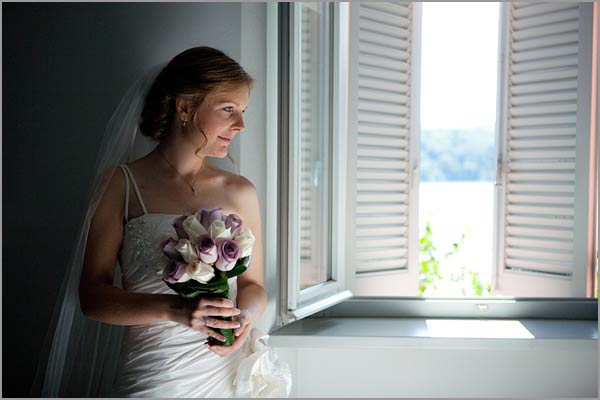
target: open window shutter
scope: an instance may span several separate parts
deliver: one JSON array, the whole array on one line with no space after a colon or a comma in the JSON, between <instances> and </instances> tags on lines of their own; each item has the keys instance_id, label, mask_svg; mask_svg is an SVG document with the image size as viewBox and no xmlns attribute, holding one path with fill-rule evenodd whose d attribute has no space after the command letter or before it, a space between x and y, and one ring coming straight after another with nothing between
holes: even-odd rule
<instances>
[{"instance_id":1,"label":"open window shutter","mask_svg":"<svg viewBox=\"0 0 600 400\"><path fill-rule=\"evenodd\" d=\"M411 140L412 133L418 130L418 78L418 63L413 55L419 32L415 27L415 21L420 21L420 5L416 3L382 3L358 2L350 5L349 123L348 154L348 243L347 258L352 265L349 285L354 295L399 296L418 294L417 258L418 246L417 212L418 190L418 176L416 168L418 157L418 139ZM417 176L417 180L412 181L411 175Z\"/></svg>"},{"instance_id":2,"label":"open window shutter","mask_svg":"<svg viewBox=\"0 0 600 400\"><path fill-rule=\"evenodd\" d=\"M586 293L588 214L590 205L588 199L591 78L591 35L592 19L591 4L563 3L504 3L503 18L505 27L503 49L505 59L500 78L503 101L499 117L501 138L502 160L499 171L499 222L495 290L497 294L520 296L584 297Z\"/></svg>"}]
</instances>

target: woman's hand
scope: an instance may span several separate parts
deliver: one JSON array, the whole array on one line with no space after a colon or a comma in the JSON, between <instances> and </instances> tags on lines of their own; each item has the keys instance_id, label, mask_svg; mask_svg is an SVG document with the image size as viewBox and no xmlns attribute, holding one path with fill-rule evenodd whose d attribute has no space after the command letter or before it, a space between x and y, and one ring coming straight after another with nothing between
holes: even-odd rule
<instances>
[{"instance_id":1,"label":"woman's hand","mask_svg":"<svg viewBox=\"0 0 600 400\"><path fill-rule=\"evenodd\" d=\"M234 329L235 341L232 345L226 346L215 344L208 342L205 345L212 351L222 357L224 357L234 352L243 346L249 335L252 329L252 325L249 311L244 310L234 317L234 322L239 323L239 328Z\"/></svg>"},{"instance_id":2,"label":"woman's hand","mask_svg":"<svg viewBox=\"0 0 600 400\"><path fill-rule=\"evenodd\" d=\"M235 329L241 327L241 323L235 319L240 314L240 310L236 308L231 300L224 298L201 298L198 302L196 309L191 314L190 326L194 329L203 333L220 341L225 341L227 338L210 328ZM234 317L234 321L229 321L213 318L219 316L225 317L230 316Z\"/></svg>"},{"instance_id":3,"label":"woman's hand","mask_svg":"<svg viewBox=\"0 0 600 400\"><path fill-rule=\"evenodd\" d=\"M245 310L241 310L239 314L238 315L234 317L234 321L238 321L240 325L238 328L234 329L234 334L236 338L240 336L244 330L247 325L251 324L251 315L249 311Z\"/></svg>"}]
</instances>

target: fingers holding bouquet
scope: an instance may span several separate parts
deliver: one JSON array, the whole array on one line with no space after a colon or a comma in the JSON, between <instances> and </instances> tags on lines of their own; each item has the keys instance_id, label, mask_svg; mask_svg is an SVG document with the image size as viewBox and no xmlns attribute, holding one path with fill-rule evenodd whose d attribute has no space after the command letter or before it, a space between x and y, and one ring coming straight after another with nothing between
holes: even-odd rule
<instances>
[{"instance_id":1,"label":"fingers holding bouquet","mask_svg":"<svg viewBox=\"0 0 600 400\"><path fill-rule=\"evenodd\" d=\"M240 326L236 335L235 341L230 345L221 345L213 343L209 341L206 342L206 346L212 351L218 355L224 357L234 352L243 346L247 339L252 329L252 325L249 318L245 325Z\"/></svg>"},{"instance_id":2,"label":"fingers holding bouquet","mask_svg":"<svg viewBox=\"0 0 600 400\"><path fill-rule=\"evenodd\" d=\"M247 326L252 323L251 322L251 317L249 312L245 310L241 310L239 314L238 314L234 317L234 321L237 321L239 325L237 328L234 328L234 335L237 337L241 336L241 335L246 327Z\"/></svg>"},{"instance_id":3,"label":"fingers holding bouquet","mask_svg":"<svg viewBox=\"0 0 600 400\"><path fill-rule=\"evenodd\" d=\"M196 330L205 333L207 336L212 337L222 342L226 341L226 337L222 335L219 331L223 329L235 329L241 327L240 322L235 320L221 319L224 317L234 318L239 315L241 311L235 307L231 300L224 298L201 298L196 309L192 314L191 323L191 327Z\"/></svg>"}]
</instances>

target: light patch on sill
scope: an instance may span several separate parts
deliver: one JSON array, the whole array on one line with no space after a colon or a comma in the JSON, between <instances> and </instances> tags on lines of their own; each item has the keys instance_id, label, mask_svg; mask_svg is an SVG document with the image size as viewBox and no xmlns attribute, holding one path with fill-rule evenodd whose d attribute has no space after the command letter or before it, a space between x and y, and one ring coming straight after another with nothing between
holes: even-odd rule
<instances>
[{"instance_id":1,"label":"light patch on sill","mask_svg":"<svg viewBox=\"0 0 600 400\"><path fill-rule=\"evenodd\" d=\"M534 339L534 336L519 321L509 320L426 320L429 334L430 337L445 338L492 338L515 339Z\"/></svg>"}]
</instances>

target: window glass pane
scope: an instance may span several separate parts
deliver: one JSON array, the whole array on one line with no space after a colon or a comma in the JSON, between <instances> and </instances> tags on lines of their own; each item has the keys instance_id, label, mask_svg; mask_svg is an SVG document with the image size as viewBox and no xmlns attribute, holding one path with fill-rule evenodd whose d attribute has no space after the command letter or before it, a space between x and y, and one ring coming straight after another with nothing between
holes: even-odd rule
<instances>
[{"instance_id":1,"label":"window glass pane","mask_svg":"<svg viewBox=\"0 0 600 400\"><path fill-rule=\"evenodd\" d=\"M330 101L329 74L331 62L330 53L331 46L329 5L325 3L302 3L300 8L301 12L301 45L300 130L301 151L300 170L300 290L329 280L330 276L329 248L330 226L329 210L330 188L329 181L330 121Z\"/></svg>"}]
</instances>

